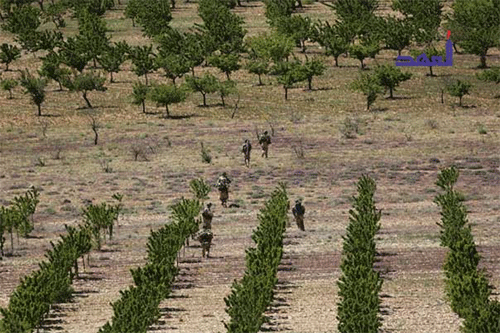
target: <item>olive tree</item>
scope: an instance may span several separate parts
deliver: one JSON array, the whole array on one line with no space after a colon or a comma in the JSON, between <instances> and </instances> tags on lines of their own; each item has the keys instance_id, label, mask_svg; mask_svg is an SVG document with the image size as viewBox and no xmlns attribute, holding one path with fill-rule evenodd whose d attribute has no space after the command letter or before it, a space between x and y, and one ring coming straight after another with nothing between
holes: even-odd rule
<instances>
[{"instance_id":1,"label":"olive tree","mask_svg":"<svg viewBox=\"0 0 500 333\"><path fill-rule=\"evenodd\" d=\"M21 76L20 83L23 88L25 88L25 93L30 95L33 103L37 105L38 111L38 116L42 116L41 110L41 106L45 99L46 94L45 89L47 84L47 80L45 78L37 77L32 76L27 70L21 72Z\"/></svg>"}]
</instances>

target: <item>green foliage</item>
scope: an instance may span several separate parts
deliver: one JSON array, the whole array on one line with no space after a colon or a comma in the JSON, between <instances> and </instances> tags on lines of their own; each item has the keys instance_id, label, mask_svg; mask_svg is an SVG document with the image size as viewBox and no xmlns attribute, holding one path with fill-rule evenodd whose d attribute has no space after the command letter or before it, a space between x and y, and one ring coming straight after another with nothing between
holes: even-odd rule
<instances>
[{"instance_id":1,"label":"green foliage","mask_svg":"<svg viewBox=\"0 0 500 333\"><path fill-rule=\"evenodd\" d=\"M287 36L284 36L275 32L270 33L264 33L257 36L251 37L248 38L246 43L250 49L250 57L266 61L272 61L277 63L289 58L288 57L292 54L294 46L294 42L292 38Z\"/></svg>"},{"instance_id":2,"label":"green foliage","mask_svg":"<svg viewBox=\"0 0 500 333\"><path fill-rule=\"evenodd\" d=\"M169 30L169 23L172 19L172 16L170 8L170 0L131 0L127 5L127 10L126 12L127 16L135 20L142 28L144 35L150 37L155 37Z\"/></svg>"},{"instance_id":3,"label":"green foliage","mask_svg":"<svg viewBox=\"0 0 500 333\"><path fill-rule=\"evenodd\" d=\"M0 62L6 65L5 71L9 71L9 64L15 60L19 58L20 58L21 54L20 50L15 46L5 43L3 43L0 47Z\"/></svg>"},{"instance_id":4,"label":"green foliage","mask_svg":"<svg viewBox=\"0 0 500 333\"><path fill-rule=\"evenodd\" d=\"M375 261L376 251L375 236L380 228L381 211L376 210L373 197L376 187L375 181L367 176L362 176L357 183L358 196L354 197L353 208L349 212L350 216L346 234L343 238L342 260L340 266L342 274L338 282L340 299L337 314L339 332L344 333L371 332L376 333L382 325L379 314L381 301L379 295L383 282L378 272L374 271L373 266Z\"/></svg>"},{"instance_id":5,"label":"green foliage","mask_svg":"<svg viewBox=\"0 0 500 333\"><path fill-rule=\"evenodd\" d=\"M462 106L462 99L464 95L469 94L469 91L472 86L473 85L466 81L457 80L447 85L446 88L450 95L455 97L459 97L459 106Z\"/></svg>"},{"instance_id":6,"label":"green foliage","mask_svg":"<svg viewBox=\"0 0 500 333\"><path fill-rule=\"evenodd\" d=\"M477 74L477 78L483 81L487 81L494 82L499 85L500 81L500 67L493 67L493 68L486 70L482 71L481 73Z\"/></svg>"},{"instance_id":7,"label":"green foliage","mask_svg":"<svg viewBox=\"0 0 500 333\"><path fill-rule=\"evenodd\" d=\"M225 97L226 97L232 94L236 94L237 93L236 82L231 80L225 80L227 81L220 82L218 86L218 91L219 95L221 98L222 106L225 107Z\"/></svg>"},{"instance_id":8,"label":"green foliage","mask_svg":"<svg viewBox=\"0 0 500 333\"><path fill-rule=\"evenodd\" d=\"M36 42L36 47L32 51L44 50L49 52L53 52L56 47L61 47L63 42L63 35L60 31L55 31L45 30L40 32L36 32L35 36Z\"/></svg>"},{"instance_id":9,"label":"green foliage","mask_svg":"<svg viewBox=\"0 0 500 333\"><path fill-rule=\"evenodd\" d=\"M437 33L440 26L443 4L444 0L393 0L392 9L401 12L405 18L404 22L407 22L408 27L415 40L419 43L424 43L428 44L437 38Z\"/></svg>"},{"instance_id":10,"label":"green foliage","mask_svg":"<svg viewBox=\"0 0 500 333\"><path fill-rule=\"evenodd\" d=\"M205 73L202 77L192 76L186 76L186 82L187 86L193 91L202 93L203 99L203 106L207 107L206 100L206 94L210 93L214 93L218 91L219 84L219 80L213 75L209 73Z\"/></svg>"},{"instance_id":11,"label":"green foliage","mask_svg":"<svg viewBox=\"0 0 500 333\"><path fill-rule=\"evenodd\" d=\"M147 74L151 73L152 71L156 69L155 57L157 57L153 51L153 45L148 45L146 46L136 46L131 48L130 53L130 58L134 67L133 68L134 73L139 77L145 75L146 85L148 85L148 78Z\"/></svg>"},{"instance_id":12,"label":"green foliage","mask_svg":"<svg viewBox=\"0 0 500 333\"><path fill-rule=\"evenodd\" d=\"M287 223L288 199L284 183L272 192L270 200L266 201L265 206L258 214L259 226L252 232L252 238L257 247L246 249L246 268L243 278L239 281L234 281L231 288L231 294L224 299L226 306L226 311L230 317L230 321L224 325L229 333L243 332L250 333L255 333L259 331L263 323L267 320L264 313L272 302L274 295L273 291L277 280L277 270L283 254L283 238Z\"/></svg>"},{"instance_id":13,"label":"green foliage","mask_svg":"<svg viewBox=\"0 0 500 333\"><path fill-rule=\"evenodd\" d=\"M84 69L89 61L92 59L92 55L87 48L86 41L82 37L77 35L76 37L68 37L63 43L59 52L61 58L61 62L66 65L70 67L75 69L81 73Z\"/></svg>"},{"instance_id":14,"label":"green foliage","mask_svg":"<svg viewBox=\"0 0 500 333\"><path fill-rule=\"evenodd\" d=\"M411 41L413 36L413 27L409 21L408 23L408 19L399 19L392 16L388 16L384 21L384 27L383 40L387 49L395 50L398 51L398 55L401 55L401 51L405 48L411 45Z\"/></svg>"},{"instance_id":15,"label":"green foliage","mask_svg":"<svg viewBox=\"0 0 500 333\"><path fill-rule=\"evenodd\" d=\"M142 105L143 114L144 113L146 113L145 102L147 98L150 87L143 83L139 81L135 83L134 82L132 96L133 98L132 103L135 105Z\"/></svg>"},{"instance_id":16,"label":"green foliage","mask_svg":"<svg viewBox=\"0 0 500 333\"><path fill-rule=\"evenodd\" d=\"M27 34L35 32L40 25L40 9L30 6L22 6L20 7L15 7L13 11L9 15L2 25L2 29L6 31L10 32L14 34Z\"/></svg>"},{"instance_id":17,"label":"green foliage","mask_svg":"<svg viewBox=\"0 0 500 333\"><path fill-rule=\"evenodd\" d=\"M71 91L77 92L81 92L82 96L86 103L88 108L94 108L88 99L87 94L92 91L105 91L108 89L104 85L106 79L98 74L94 72L87 72L85 73L77 74L73 79L65 82L66 87Z\"/></svg>"},{"instance_id":18,"label":"green foliage","mask_svg":"<svg viewBox=\"0 0 500 333\"><path fill-rule=\"evenodd\" d=\"M393 92L400 83L405 81L411 79L412 74L407 72L403 72L397 67L393 65L386 64L384 65L380 65L375 68L375 75L378 77L380 85L384 87L390 91L390 98L393 98Z\"/></svg>"},{"instance_id":19,"label":"green foliage","mask_svg":"<svg viewBox=\"0 0 500 333\"><path fill-rule=\"evenodd\" d=\"M452 5L453 13L449 18L447 27L459 37L456 43L465 50L466 53L474 54L480 56L480 67L483 68L487 67L486 60L486 55L489 49L499 45L500 25L500 5L497 0L456 0Z\"/></svg>"},{"instance_id":20,"label":"green foliage","mask_svg":"<svg viewBox=\"0 0 500 333\"><path fill-rule=\"evenodd\" d=\"M173 222L166 225L156 231L152 230L147 244L148 262L144 267L130 270L135 284L124 291L120 291L121 298L112 304L114 314L111 320L98 330L102 333L116 333L131 332L146 333L149 326L156 322L160 316L158 307L161 301L170 294L175 277L179 272L175 265L175 259L188 236L198 228L198 222L194 220L202 207L198 200L187 200L182 198L180 202L172 207L172 216Z\"/></svg>"},{"instance_id":21,"label":"green foliage","mask_svg":"<svg viewBox=\"0 0 500 333\"><path fill-rule=\"evenodd\" d=\"M213 66L216 67L226 74L227 79L230 80L230 74L235 71L237 71L241 67L239 63L240 58L239 54L222 54L218 55L215 55L208 58L208 63Z\"/></svg>"},{"instance_id":22,"label":"green foliage","mask_svg":"<svg viewBox=\"0 0 500 333\"><path fill-rule=\"evenodd\" d=\"M295 0L263 0L266 7L265 14L268 22L271 27L276 27L279 25L279 21L283 19L290 18L294 10Z\"/></svg>"},{"instance_id":23,"label":"green foliage","mask_svg":"<svg viewBox=\"0 0 500 333\"><path fill-rule=\"evenodd\" d=\"M375 19L374 13L377 9L379 5L377 0L339 0L332 4L325 4L335 11L337 16L340 21L349 26L349 30L352 32L353 36L363 36L367 34L372 30Z\"/></svg>"},{"instance_id":24,"label":"green foliage","mask_svg":"<svg viewBox=\"0 0 500 333\"><path fill-rule=\"evenodd\" d=\"M51 3L47 6L43 12L42 16L45 23L52 22L56 27L56 29L64 28L67 25L64 19L64 15L68 9L66 4L62 1L58 1L60 2Z\"/></svg>"},{"instance_id":25,"label":"green foliage","mask_svg":"<svg viewBox=\"0 0 500 333\"><path fill-rule=\"evenodd\" d=\"M288 90L296 83L301 81L306 80L305 72L301 62L297 60L293 62L281 62L276 64L273 68L273 73L278 75L278 83L282 84L284 89L285 95L285 101L288 97Z\"/></svg>"},{"instance_id":26,"label":"green foliage","mask_svg":"<svg viewBox=\"0 0 500 333\"><path fill-rule=\"evenodd\" d=\"M208 195L211 191L211 187L209 183L204 181L202 177L197 179L192 179L189 183L190 188L194 195L196 199L201 200L205 200L209 198Z\"/></svg>"},{"instance_id":27,"label":"green foliage","mask_svg":"<svg viewBox=\"0 0 500 333\"><path fill-rule=\"evenodd\" d=\"M16 229L23 237L27 237L34 228L33 221L33 215L39 202L39 194L38 190L34 186L23 195L14 197L12 204L17 212L17 217L18 219Z\"/></svg>"},{"instance_id":28,"label":"green foliage","mask_svg":"<svg viewBox=\"0 0 500 333\"><path fill-rule=\"evenodd\" d=\"M437 56L441 57L445 62L446 60L446 50L444 49L436 49L433 45L428 45L423 51L417 50L411 50L410 53L415 60L418 56L423 53L424 53L431 61L433 56ZM433 66L429 66L429 74L430 76L434 76L433 70Z\"/></svg>"},{"instance_id":29,"label":"green foliage","mask_svg":"<svg viewBox=\"0 0 500 333\"><path fill-rule=\"evenodd\" d=\"M247 63L246 68L248 71L250 73L258 75L259 81L259 85L263 85L262 81L261 76L269 73L269 62L262 60L256 59L252 59Z\"/></svg>"},{"instance_id":30,"label":"green foliage","mask_svg":"<svg viewBox=\"0 0 500 333\"><path fill-rule=\"evenodd\" d=\"M102 54L108 50L109 46L109 38L106 34L108 30L106 26L106 21L95 14L86 10L78 12L78 22L79 38L83 44L84 47L89 56L94 61L94 67L96 67L97 60Z\"/></svg>"},{"instance_id":31,"label":"green foliage","mask_svg":"<svg viewBox=\"0 0 500 333\"><path fill-rule=\"evenodd\" d=\"M246 31L243 27L244 20L236 14L231 12L229 8L225 4L218 0L200 0L198 10L199 16L203 19L203 24L197 26L198 30L202 33L206 55L209 55L218 50L224 54L239 53L243 51L243 38L245 37Z\"/></svg>"},{"instance_id":32,"label":"green foliage","mask_svg":"<svg viewBox=\"0 0 500 333\"><path fill-rule=\"evenodd\" d=\"M309 17L300 15L293 15L293 16L282 18L277 21L277 32L293 39L297 46L300 47L303 53L306 51L305 41L313 36L313 26L312 21Z\"/></svg>"},{"instance_id":33,"label":"green foliage","mask_svg":"<svg viewBox=\"0 0 500 333\"><path fill-rule=\"evenodd\" d=\"M99 63L106 72L110 73L110 83L114 83L113 77L113 73L117 73L120 71L120 67L126 59L125 48L114 45L116 46L109 46L105 48L103 52L98 59Z\"/></svg>"},{"instance_id":34,"label":"green foliage","mask_svg":"<svg viewBox=\"0 0 500 333\"><path fill-rule=\"evenodd\" d=\"M358 44L349 46L349 53L350 57L358 59L360 62L360 68L363 69L365 68L364 59L369 58L375 58L376 54L381 50L377 42L366 42Z\"/></svg>"},{"instance_id":35,"label":"green foliage","mask_svg":"<svg viewBox=\"0 0 500 333\"><path fill-rule=\"evenodd\" d=\"M108 231L110 241L113 235L113 229L114 225L118 220L122 207L121 201L123 196L119 194L116 194L112 197L119 202L113 205L104 202L97 205L91 204L83 209L84 224L86 229L88 230L93 239L94 245L100 252L102 243L101 234L102 231Z\"/></svg>"},{"instance_id":36,"label":"green foliage","mask_svg":"<svg viewBox=\"0 0 500 333\"><path fill-rule=\"evenodd\" d=\"M0 81L0 87L4 90L9 92L9 99L12 99L12 89L14 89L19 83L17 80L13 79L7 79Z\"/></svg>"},{"instance_id":37,"label":"green foliage","mask_svg":"<svg viewBox=\"0 0 500 333\"><path fill-rule=\"evenodd\" d=\"M312 91L312 80L314 76L318 76L323 74L326 68L326 67L323 61L319 59L311 59L313 60L306 59L306 60L302 66L302 71L305 78L307 79L308 83L308 89Z\"/></svg>"},{"instance_id":38,"label":"green foliage","mask_svg":"<svg viewBox=\"0 0 500 333\"><path fill-rule=\"evenodd\" d=\"M477 268L480 260L467 217L467 209L463 203L463 195L453 188L458 179L459 173L455 166L440 171L436 184L445 192L436 196L434 201L441 209L440 235L441 245L449 248L444 265L445 277L445 291L453 311L464 319L462 331L467 333L480 332L497 332L500 324L498 320L500 307L498 301L489 301L492 287L488 283L485 271Z\"/></svg>"},{"instance_id":39,"label":"green foliage","mask_svg":"<svg viewBox=\"0 0 500 333\"><path fill-rule=\"evenodd\" d=\"M27 70L21 72L21 76L20 83L23 88L25 88L25 93L30 95L34 104L38 106L38 116L41 116L41 106L45 99L45 88L47 84L47 80L41 77L37 78L33 77Z\"/></svg>"},{"instance_id":40,"label":"green foliage","mask_svg":"<svg viewBox=\"0 0 500 333\"><path fill-rule=\"evenodd\" d=\"M60 68L61 61L61 57L57 55L57 54L53 52L49 52L46 56L42 58L42 65L38 71L39 75L48 79L56 81L59 85L60 90L62 90L62 83L68 81L72 72L67 68Z\"/></svg>"},{"instance_id":41,"label":"green foliage","mask_svg":"<svg viewBox=\"0 0 500 333\"><path fill-rule=\"evenodd\" d=\"M0 322L0 332L32 332L35 328L39 328L49 311L51 304L69 301L72 293L71 282L73 278L77 273L77 259L90 251L90 238L88 233L83 229L65 226L67 233L55 244L51 242L52 250L47 251L46 256L49 260L39 264L39 270L34 271L31 275L23 277L20 284L10 297L8 307L0 309L3 318Z\"/></svg>"},{"instance_id":42,"label":"green foliage","mask_svg":"<svg viewBox=\"0 0 500 333\"><path fill-rule=\"evenodd\" d=\"M314 27L315 31L312 39L317 42L323 47L325 48L325 53L330 56L333 56L335 61L335 66L338 67L338 59L340 55L346 53L349 49L349 45L350 41L342 33L340 24L332 25L328 22L322 23L320 20Z\"/></svg>"},{"instance_id":43,"label":"green foliage","mask_svg":"<svg viewBox=\"0 0 500 333\"><path fill-rule=\"evenodd\" d=\"M383 92L383 88L380 84L380 80L377 76L373 74L361 73L359 77L349 86L353 90L362 92L367 98L367 109L368 111L375 100L376 100L377 96Z\"/></svg>"},{"instance_id":44,"label":"green foliage","mask_svg":"<svg viewBox=\"0 0 500 333\"><path fill-rule=\"evenodd\" d=\"M210 154L210 150L209 149L204 147L203 142L201 142L201 153L202 161L205 163L210 164L212 160L212 158Z\"/></svg>"},{"instance_id":45,"label":"green foliage","mask_svg":"<svg viewBox=\"0 0 500 333\"><path fill-rule=\"evenodd\" d=\"M149 91L149 97L152 101L157 103L157 106L165 106L166 110L166 117L169 118L170 116L168 106L172 104L183 102L186 98L186 89L183 87L178 87L172 84L162 84L156 85Z\"/></svg>"},{"instance_id":46,"label":"green foliage","mask_svg":"<svg viewBox=\"0 0 500 333\"><path fill-rule=\"evenodd\" d=\"M163 69L167 78L171 79L173 84L175 85L175 80L181 77L185 74L189 72L191 68L190 64L185 57L181 54L174 54L170 53L166 54L160 52L156 58L156 67Z\"/></svg>"}]
</instances>

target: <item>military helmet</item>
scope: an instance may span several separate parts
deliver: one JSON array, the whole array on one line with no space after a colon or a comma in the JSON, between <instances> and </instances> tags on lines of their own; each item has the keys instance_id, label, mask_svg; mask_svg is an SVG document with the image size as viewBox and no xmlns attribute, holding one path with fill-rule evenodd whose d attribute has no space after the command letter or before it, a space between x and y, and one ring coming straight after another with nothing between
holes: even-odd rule
<instances>
[{"instance_id":1,"label":"military helmet","mask_svg":"<svg viewBox=\"0 0 500 333\"><path fill-rule=\"evenodd\" d=\"M208 203L207 206L209 209L212 205L212 203Z\"/></svg>"},{"instance_id":2,"label":"military helmet","mask_svg":"<svg viewBox=\"0 0 500 333\"><path fill-rule=\"evenodd\" d=\"M267 129L265 132L264 130L264 134L267 135L268 133Z\"/></svg>"},{"instance_id":3,"label":"military helmet","mask_svg":"<svg viewBox=\"0 0 500 333\"><path fill-rule=\"evenodd\" d=\"M299 204L303 201L301 199L297 199L295 202L297 204Z\"/></svg>"}]
</instances>

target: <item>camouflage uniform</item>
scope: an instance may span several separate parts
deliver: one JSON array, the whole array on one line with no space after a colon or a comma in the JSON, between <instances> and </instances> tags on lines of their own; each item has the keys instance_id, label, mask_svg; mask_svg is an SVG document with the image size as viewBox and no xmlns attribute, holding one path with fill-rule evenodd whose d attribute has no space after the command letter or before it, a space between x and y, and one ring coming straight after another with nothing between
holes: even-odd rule
<instances>
[{"instance_id":1,"label":"camouflage uniform","mask_svg":"<svg viewBox=\"0 0 500 333\"><path fill-rule=\"evenodd\" d=\"M244 154L244 158L245 164L248 168L250 164L250 155L252 147L252 146L249 140L247 138L242 148L242 153Z\"/></svg>"},{"instance_id":2,"label":"camouflage uniform","mask_svg":"<svg viewBox=\"0 0 500 333\"><path fill-rule=\"evenodd\" d=\"M211 230L209 229L204 229L199 233L198 240L200 241L202 249L202 256L204 259L205 255L208 259L210 250L211 244L211 242L213 238L213 234Z\"/></svg>"},{"instance_id":3,"label":"camouflage uniform","mask_svg":"<svg viewBox=\"0 0 500 333\"><path fill-rule=\"evenodd\" d=\"M213 212L212 214L211 209L212 204L210 203L208 203L206 208L203 210L202 214L203 220L203 224L202 228L205 229L211 229L211 224L213 216Z\"/></svg>"},{"instance_id":4,"label":"camouflage uniform","mask_svg":"<svg viewBox=\"0 0 500 333\"><path fill-rule=\"evenodd\" d=\"M298 228L303 231L305 231L304 224L304 219L305 209L300 200L296 200L296 204L295 205L292 209L292 212L297 224Z\"/></svg>"},{"instance_id":5,"label":"camouflage uniform","mask_svg":"<svg viewBox=\"0 0 500 333\"><path fill-rule=\"evenodd\" d=\"M263 135L261 136L259 140L259 144L261 144L263 152L262 157L268 158L268 148L271 143L271 138L268 133L267 131L264 131Z\"/></svg>"},{"instance_id":6,"label":"camouflage uniform","mask_svg":"<svg viewBox=\"0 0 500 333\"><path fill-rule=\"evenodd\" d=\"M220 199L223 207L227 207L227 201L229 197L228 190L229 185L231 182L226 173L224 172L218 179L216 185L220 193Z\"/></svg>"}]
</instances>

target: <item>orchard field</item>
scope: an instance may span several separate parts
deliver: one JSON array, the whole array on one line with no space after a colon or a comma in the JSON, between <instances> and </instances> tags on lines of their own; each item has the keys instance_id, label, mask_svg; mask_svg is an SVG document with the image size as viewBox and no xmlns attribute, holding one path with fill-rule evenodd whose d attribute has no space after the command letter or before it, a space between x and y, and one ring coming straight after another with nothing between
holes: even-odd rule
<instances>
[{"instance_id":1,"label":"orchard field","mask_svg":"<svg viewBox=\"0 0 500 333\"><path fill-rule=\"evenodd\" d=\"M6 234L5 255L0 262L0 307L7 307L20 278L36 270L51 242L65 232L64 224L76 225L82 221L82 208L89 203L111 202L113 193L123 193L123 211L112 239L90 253L90 264L73 283L74 300L53 307L40 332L96 333L114 314L111 305L132 282L130 270L146 263L146 243L151 229L156 230L169 221L169 207L183 196L190 197L189 181L201 177L213 185L224 170L232 180L229 203L235 207L222 208L214 185L207 201L214 203L212 258L202 258L198 242L194 241L180 255L180 272L170 297L160 303L161 319L150 330L156 332L210 333L226 331L223 323L229 320L223 299L229 295L233 280L242 278L245 268L245 249L253 244L250 237L257 224L257 214L279 181L287 182L290 202L302 197L306 211L304 232L297 229L290 213L275 303L268 313L272 321L261 329L302 333L338 332L336 319L342 243L358 178L365 174L376 180L375 202L382 215L376 240L379 261L375 265L383 277L381 314L384 332L459 333L461 320L451 309L445 295L442 265L447 250L440 246L439 232L440 208L432 201L441 190L435 185L439 170L455 164L461 174L456 188L464 194L474 237L491 285L500 287L500 85L478 79L480 57L462 52L454 54L453 67L435 67L433 77L425 67L401 67L414 76L398 86L392 100L383 93L366 111L366 97L349 86L360 73L360 61L341 55L338 66L318 43L306 41L306 53L296 46L293 54L301 61L318 58L327 65L323 74L314 77L311 91L305 80L292 85L285 101L283 86L274 75L262 75L263 86L243 66L230 74L238 92L227 96L223 107L218 93L208 93L205 107L200 92L189 93L184 101L169 106L169 118L164 117L165 107L146 100L147 113L132 103L133 84L145 79L134 74L131 60L126 60L110 84L109 75L100 68L107 90L88 92L93 108L87 107L79 92L60 91L57 82L48 82L41 117L22 86L14 87L11 100L7 91L0 91L0 204L4 206L33 185L40 191L40 202L34 215L34 229L28 238L14 238L15 252L10 254L10 239ZM154 43L142 33L141 26L123 15L128 1L124 0L103 14L112 42L123 41L134 47ZM251 0L231 10L243 19L248 38L271 30L266 20L264 3ZM9 71L0 63L0 80L21 77L19 70L28 69L35 77L46 51L22 52L22 56L9 64ZM184 33L202 21L197 12L197 3L181 1L172 10L170 26ZM321 2L306 2L292 14L333 22L336 13ZM441 90L456 78L473 84L459 107L458 99ZM379 64L393 64L398 51L382 50L373 58L364 59L368 74ZM268 159L262 158L255 134L266 130L273 134ZM245 167L240 149L247 137L254 146L250 168ZM195 67L196 76L208 72L224 82L226 75L215 67L202 65ZM63 35L72 37L78 33L78 22L67 14ZM486 58L488 66L500 66L500 48L489 48ZM171 83L160 69L147 75L151 83ZM376 14L384 17L393 13L389 1L381 1ZM2 30L0 42L16 45L15 35ZM201 143L212 158L209 164L201 159ZM98 143L94 143L93 119L97 125ZM53 23L44 23L40 29L54 29ZM449 13L451 2L445 2L443 12ZM444 37L434 45L444 48ZM187 78L181 76L175 84L183 84ZM240 61L243 65L249 58L244 53ZM85 71L91 71L92 60Z\"/></svg>"}]
</instances>

